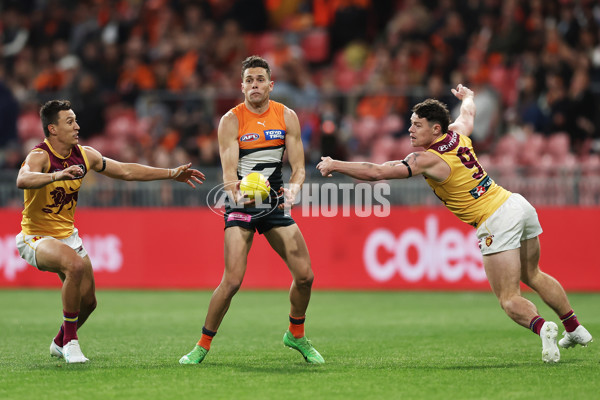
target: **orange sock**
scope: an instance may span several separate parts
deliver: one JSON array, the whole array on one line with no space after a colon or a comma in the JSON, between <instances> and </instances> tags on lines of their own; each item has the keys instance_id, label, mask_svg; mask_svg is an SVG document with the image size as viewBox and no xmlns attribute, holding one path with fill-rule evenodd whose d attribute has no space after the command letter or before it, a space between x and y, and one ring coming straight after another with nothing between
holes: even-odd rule
<instances>
[{"instance_id":1,"label":"orange sock","mask_svg":"<svg viewBox=\"0 0 600 400\"><path fill-rule=\"evenodd\" d=\"M197 345L206 349L206 350L210 350L211 343L213 339L217 332L214 332L209 330L204 327L202 329L202 334L201 338L197 343Z\"/></svg>"},{"instance_id":2,"label":"orange sock","mask_svg":"<svg viewBox=\"0 0 600 400\"><path fill-rule=\"evenodd\" d=\"M305 319L306 317L304 316L297 318L290 315L289 318L290 321L289 328L290 333L296 338L300 338L304 336L305 334L304 325Z\"/></svg>"}]
</instances>

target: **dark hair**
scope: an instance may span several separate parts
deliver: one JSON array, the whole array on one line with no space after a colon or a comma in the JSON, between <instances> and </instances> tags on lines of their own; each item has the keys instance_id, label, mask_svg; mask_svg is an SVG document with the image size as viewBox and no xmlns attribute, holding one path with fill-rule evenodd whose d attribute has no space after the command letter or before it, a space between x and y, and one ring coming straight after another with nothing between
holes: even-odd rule
<instances>
[{"instance_id":1,"label":"dark hair","mask_svg":"<svg viewBox=\"0 0 600 400\"><path fill-rule=\"evenodd\" d=\"M446 105L446 104L434 99L428 99L414 106L412 110L419 118L425 118L430 123L436 123L440 124L443 133L447 132L450 121L450 114Z\"/></svg>"},{"instance_id":2,"label":"dark hair","mask_svg":"<svg viewBox=\"0 0 600 400\"><path fill-rule=\"evenodd\" d=\"M40 115L42 123L45 136L49 138L48 124L58 124L58 115L60 111L67 110L71 110L71 105L70 101L66 100L52 100L47 102L41 107L40 111Z\"/></svg>"},{"instance_id":3,"label":"dark hair","mask_svg":"<svg viewBox=\"0 0 600 400\"><path fill-rule=\"evenodd\" d=\"M264 68L266 71L270 81L271 76L271 72L270 67L267 61L261 57L256 55L253 55L246 58L242 63L242 68L241 72L242 80L244 77L244 73L246 69L253 68Z\"/></svg>"}]
</instances>

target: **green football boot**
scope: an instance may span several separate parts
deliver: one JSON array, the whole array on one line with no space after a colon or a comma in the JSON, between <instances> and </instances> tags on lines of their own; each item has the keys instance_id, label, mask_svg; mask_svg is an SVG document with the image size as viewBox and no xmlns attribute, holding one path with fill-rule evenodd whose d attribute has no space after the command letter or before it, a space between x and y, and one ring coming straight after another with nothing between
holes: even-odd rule
<instances>
[{"instance_id":1,"label":"green football boot","mask_svg":"<svg viewBox=\"0 0 600 400\"><path fill-rule=\"evenodd\" d=\"M196 345L192 351L182 357L179 361L180 364L198 364L202 362L208 352L208 350L198 345Z\"/></svg>"},{"instance_id":2,"label":"green football boot","mask_svg":"<svg viewBox=\"0 0 600 400\"><path fill-rule=\"evenodd\" d=\"M307 362L313 364L322 364L325 362L323 358L317 350L313 346L310 341L305 336L301 338L296 338L287 330L283 337L283 341L284 345L288 347L296 350L300 352Z\"/></svg>"}]
</instances>

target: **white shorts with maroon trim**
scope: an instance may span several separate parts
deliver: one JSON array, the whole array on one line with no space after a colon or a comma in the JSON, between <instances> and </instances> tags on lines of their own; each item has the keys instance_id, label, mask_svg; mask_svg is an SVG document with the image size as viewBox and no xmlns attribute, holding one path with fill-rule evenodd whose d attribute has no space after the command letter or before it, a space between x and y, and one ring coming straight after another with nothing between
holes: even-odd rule
<instances>
[{"instance_id":1,"label":"white shorts with maroon trim","mask_svg":"<svg viewBox=\"0 0 600 400\"><path fill-rule=\"evenodd\" d=\"M519 248L521 247L521 242L538 236L543 232L535 209L524 197L517 193L513 193L497 210L480 225L476 232L482 254L486 255Z\"/></svg>"},{"instance_id":2,"label":"white shorts with maroon trim","mask_svg":"<svg viewBox=\"0 0 600 400\"><path fill-rule=\"evenodd\" d=\"M20 256L31 265L37 268L36 253L37 246L44 240L52 238L51 236L29 235L25 235L21 232L16 237L16 243ZM78 234L78 229L75 228L71 236L64 239L56 239L66 244L78 253L78 255L83 258L88 254L84 247L81 239Z\"/></svg>"}]
</instances>

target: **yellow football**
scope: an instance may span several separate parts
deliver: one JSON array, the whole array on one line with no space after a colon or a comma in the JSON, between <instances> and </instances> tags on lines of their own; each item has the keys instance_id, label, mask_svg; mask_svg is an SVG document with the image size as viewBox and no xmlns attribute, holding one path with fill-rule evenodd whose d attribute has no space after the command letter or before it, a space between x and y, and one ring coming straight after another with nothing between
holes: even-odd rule
<instances>
[{"instance_id":1,"label":"yellow football","mask_svg":"<svg viewBox=\"0 0 600 400\"><path fill-rule=\"evenodd\" d=\"M265 200L269 196L270 190L270 184L268 180L260 173L256 172L252 172L243 178L240 183L240 191L249 199L258 199Z\"/></svg>"}]
</instances>

